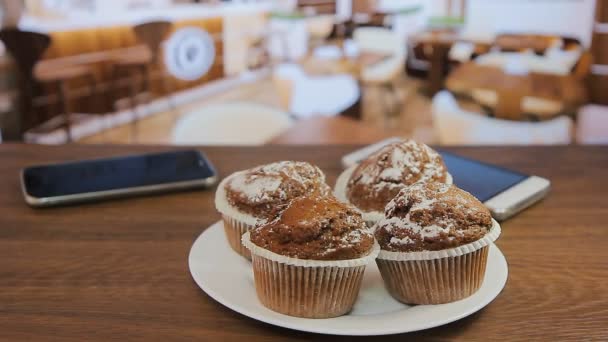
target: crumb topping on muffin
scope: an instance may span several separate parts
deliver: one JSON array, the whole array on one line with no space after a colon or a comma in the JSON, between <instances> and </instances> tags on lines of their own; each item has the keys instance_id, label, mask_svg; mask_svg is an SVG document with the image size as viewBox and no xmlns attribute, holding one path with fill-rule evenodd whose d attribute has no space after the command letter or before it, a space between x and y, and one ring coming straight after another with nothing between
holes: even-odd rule
<instances>
[{"instance_id":1,"label":"crumb topping on muffin","mask_svg":"<svg viewBox=\"0 0 608 342\"><path fill-rule=\"evenodd\" d=\"M234 175L225 185L226 196L229 204L246 213L258 218L263 222L273 219L281 211L285 208L292 199L312 193L318 193L322 195L330 194L331 190L325 182L325 177L322 171L317 167L305 162L282 161L253 168Z\"/></svg>"},{"instance_id":2,"label":"crumb topping on muffin","mask_svg":"<svg viewBox=\"0 0 608 342\"><path fill-rule=\"evenodd\" d=\"M374 239L372 232L366 225L358 211L351 206L340 202L332 196L308 196L294 199L284 211L274 220L253 229L250 234L251 242L258 246L278 254L301 259L322 260L343 260L360 258L366 255L373 249Z\"/></svg>"},{"instance_id":3,"label":"crumb topping on muffin","mask_svg":"<svg viewBox=\"0 0 608 342\"><path fill-rule=\"evenodd\" d=\"M403 187L419 182L447 182L447 170L441 156L427 145L410 140L405 140L390 144L381 149L362 162L354 171L347 185L347 195L349 202L353 204L360 209L367 212L375 211L382 212L387 203L398 194Z\"/></svg>"},{"instance_id":4,"label":"crumb topping on muffin","mask_svg":"<svg viewBox=\"0 0 608 342\"><path fill-rule=\"evenodd\" d=\"M384 219L378 222L375 232L375 236L383 250L398 252L433 251L457 247L469 243L479 240L489 232L492 226L492 221L490 212L483 204L469 193L453 185L438 183L424 183L420 182L403 189L399 193L386 207Z\"/></svg>"}]
</instances>

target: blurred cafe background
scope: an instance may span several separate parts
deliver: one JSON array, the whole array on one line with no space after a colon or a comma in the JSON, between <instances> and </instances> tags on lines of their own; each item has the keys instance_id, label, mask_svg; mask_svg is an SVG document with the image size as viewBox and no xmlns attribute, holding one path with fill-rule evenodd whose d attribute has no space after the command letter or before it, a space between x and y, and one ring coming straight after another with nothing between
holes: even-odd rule
<instances>
[{"instance_id":1,"label":"blurred cafe background","mask_svg":"<svg viewBox=\"0 0 608 342\"><path fill-rule=\"evenodd\" d=\"M22 141L38 144L91 143L117 144L238 145L284 144L367 144L390 137L406 137L430 144L475 145L494 144L608 144L608 2L601 0L521 0L499 1L471 0L245 0L209 1L163 0L2 0L0 43L0 141Z\"/></svg>"}]
</instances>

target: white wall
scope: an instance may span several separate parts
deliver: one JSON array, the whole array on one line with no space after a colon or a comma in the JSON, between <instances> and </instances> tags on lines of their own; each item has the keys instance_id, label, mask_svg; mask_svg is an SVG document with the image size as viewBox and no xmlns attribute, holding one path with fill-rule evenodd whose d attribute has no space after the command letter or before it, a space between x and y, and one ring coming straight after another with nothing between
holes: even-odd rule
<instances>
[{"instance_id":1,"label":"white wall","mask_svg":"<svg viewBox=\"0 0 608 342\"><path fill-rule=\"evenodd\" d=\"M447 15L446 10L447 9L446 0L380 0L377 5L381 11L389 12L398 11L402 9L409 8L417 6L421 6L421 11L416 13L416 14L404 16L398 16L393 23L393 29L399 34L405 38L418 31L420 31L426 28L429 18L435 16L443 16Z\"/></svg>"},{"instance_id":2,"label":"white wall","mask_svg":"<svg viewBox=\"0 0 608 342\"><path fill-rule=\"evenodd\" d=\"M378 6L381 10L389 12L410 7L418 6L422 6L421 15L427 18L430 16L443 16L448 14L446 12L447 4L446 0L379 0Z\"/></svg>"},{"instance_id":3,"label":"white wall","mask_svg":"<svg viewBox=\"0 0 608 342\"><path fill-rule=\"evenodd\" d=\"M350 18L352 14L352 1L350 0L337 0L336 3L336 15L338 19L342 20L346 20Z\"/></svg>"},{"instance_id":4,"label":"white wall","mask_svg":"<svg viewBox=\"0 0 608 342\"><path fill-rule=\"evenodd\" d=\"M591 45L592 29L594 18L595 0L467 0L465 31L470 35L485 37L504 32L522 32L553 33L577 37L587 46Z\"/></svg>"}]
</instances>

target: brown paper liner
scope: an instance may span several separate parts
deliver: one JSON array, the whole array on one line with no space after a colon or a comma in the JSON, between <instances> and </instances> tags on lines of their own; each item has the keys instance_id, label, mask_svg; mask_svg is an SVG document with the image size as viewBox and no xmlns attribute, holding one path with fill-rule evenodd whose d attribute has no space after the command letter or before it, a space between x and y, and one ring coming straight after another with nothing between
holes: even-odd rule
<instances>
[{"instance_id":1,"label":"brown paper liner","mask_svg":"<svg viewBox=\"0 0 608 342\"><path fill-rule=\"evenodd\" d=\"M257 295L262 304L272 310L287 315L306 318L329 318L344 315L352 309L359 292L366 265L351 267L308 267L291 265L275 261L253 254L253 269Z\"/></svg>"},{"instance_id":2,"label":"brown paper liner","mask_svg":"<svg viewBox=\"0 0 608 342\"><path fill-rule=\"evenodd\" d=\"M397 261L377 258L376 261L385 285L390 294L399 301L408 304L439 304L453 302L468 297L477 291L483 282L486 268L489 245L472 252L458 256L441 258L429 260L417 260Z\"/></svg>"},{"instance_id":3,"label":"brown paper liner","mask_svg":"<svg viewBox=\"0 0 608 342\"><path fill-rule=\"evenodd\" d=\"M248 259L251 260L251 254L249 250L243 246L241 241L242 235L254 227L252 226L232 218L226 215L222 215L223 222L225 234L229 244L232 249L239 254Z\"/></svg>"}]
</instances>

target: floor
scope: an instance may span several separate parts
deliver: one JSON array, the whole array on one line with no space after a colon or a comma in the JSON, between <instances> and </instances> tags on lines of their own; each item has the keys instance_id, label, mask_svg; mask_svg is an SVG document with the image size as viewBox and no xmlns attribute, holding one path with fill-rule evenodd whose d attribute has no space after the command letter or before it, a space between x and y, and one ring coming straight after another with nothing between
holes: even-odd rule
<instances>
[{"instance_id":1,"label":"floor","mask_svg":"<svg viewBox=\"0 0 608 342\"><path fill-rule=\"evenodd\" d=\"M138 122L134 132L132 125L119 126L79 140L82 143L111 143L122 144L126 143L149 144L167 144L171 142L171 134L173 126L180 116L198 107L213 103L231 101L249 101L279 107L279 99L269 76L258 80L238 85L222 92L179 107L176 113L164 112L148 116ZM404 104L399 115L393 118L388 118L383 113L381 100L383 95L382 90L371 87L365 87L363 91L362 106L362 121L369 125L373 125L388 132L392 135L413 138L424 143L433 143L434 141L430 108L432 100L420 92L421 81L405 77L399 83L399 90Z\"/></svg>"}]
</instances>

